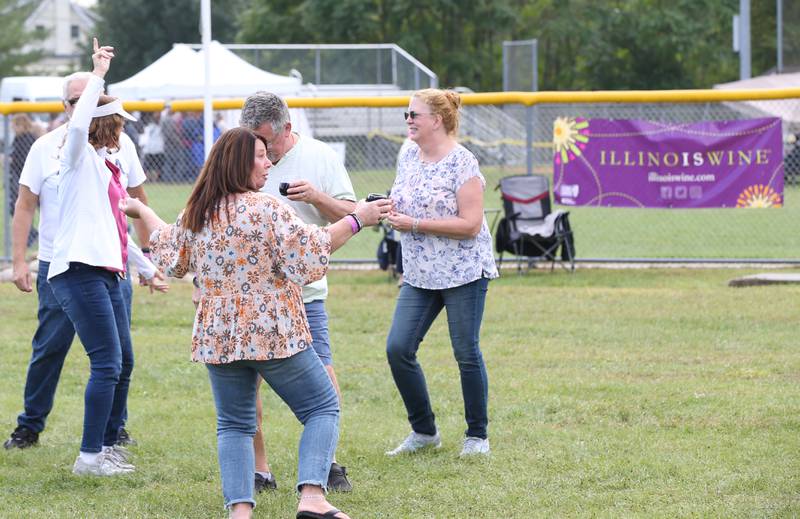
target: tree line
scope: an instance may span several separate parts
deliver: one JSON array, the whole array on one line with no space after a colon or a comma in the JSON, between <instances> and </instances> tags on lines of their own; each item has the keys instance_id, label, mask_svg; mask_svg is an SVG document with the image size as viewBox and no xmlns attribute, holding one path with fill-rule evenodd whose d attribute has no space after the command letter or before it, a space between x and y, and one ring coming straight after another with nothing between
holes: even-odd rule
<instances>
[{"instance_id":1,"label":"tree line","mask_svg":"<svg viewBox=\"0 0 800 519\"><path fill-rule=\"evenodd\" d=\"M212 37L224 43L397 43L438 74L441 86L464 86L477 91L497 91L502 89L502 41L537 38L539 90L597 90L703 88L739 78L739 57L732 49L732 18L739 6L739 0L433 0L422 2L414 0L228 0L212 2ZM101 41L121 49L107 80L114 82L131 76L169 50L174 42L199 43L200 2L196 0L155 1L99 0L94 8L99 20L96 32ZM755 76L774 68L776 60L776 12L775 1L751 3L752 69ZM800 8L785 3L784 39L787 55L800 54ZM18 42L36 37L18 32L2 31ZM9 66L0 58L0 73L19 67L19 59ZM8 37L0 36L0 56L10 44ZM0 5L18 5L12 0L0 0ZM15 25L9 18L4 25Z\"/></svg>"}]
</instances>

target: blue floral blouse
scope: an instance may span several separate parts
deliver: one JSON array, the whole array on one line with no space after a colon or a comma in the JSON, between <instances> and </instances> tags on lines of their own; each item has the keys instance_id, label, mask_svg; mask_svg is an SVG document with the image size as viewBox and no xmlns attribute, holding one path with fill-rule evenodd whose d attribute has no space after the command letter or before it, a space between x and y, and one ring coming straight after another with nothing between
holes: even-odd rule
<instances>
[{"instance_id":1,"label":"blue floral blouse","mask_svg":"<svg viewBox=\"0 0 800 519\"><path fill-rule=\"evenodd\" d=\"M401 238L404 281L413 286L425 289L442 289L460 286L484 277L491 279L499 276L492 250L492 240L485 217L479 234L473 239L455 239L431 234L407 232L401 234ZM463 184L474 177L479 177L484 188L486 183L474 155L461 145L457 145L450 153L436 163L422 162L419 145L411 144L401 154L398 160L397 174L391 193L397 211L414 218L427 219L438 219L451 218L458 215L456 193Z\"/></svg>"}]
</instances>

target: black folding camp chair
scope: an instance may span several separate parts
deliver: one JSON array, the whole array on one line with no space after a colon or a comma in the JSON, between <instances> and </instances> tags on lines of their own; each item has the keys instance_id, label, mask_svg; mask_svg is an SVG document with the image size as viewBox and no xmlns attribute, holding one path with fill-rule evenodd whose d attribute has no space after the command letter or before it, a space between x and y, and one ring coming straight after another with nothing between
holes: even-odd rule
<instances>
[{"instance_id":1,"label":"black folding camp chair","mask_svg":"<svg viewBox=\"0 0 800 519\"><path fill-rule=\"evenodd\" d=\"M498 186L503 202L504 216L500 221L495 233L495 247L500 256L501 266L504 252L516 255L518 272L522 271L523 262L527 263L528 268L543 260L551 262L551 272L554 268L556 261L567 270L574 271L574 239L566 211L551 212L549 181L547 177L540 175L521 175L502 178Z\"/></svg>"}]
</instances>

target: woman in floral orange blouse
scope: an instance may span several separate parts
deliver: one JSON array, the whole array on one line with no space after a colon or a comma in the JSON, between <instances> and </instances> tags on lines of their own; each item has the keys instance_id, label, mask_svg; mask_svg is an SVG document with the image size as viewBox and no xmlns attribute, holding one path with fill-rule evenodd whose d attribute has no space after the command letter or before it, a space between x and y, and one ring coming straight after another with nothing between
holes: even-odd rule
<instances>
[{"instance_id":1,"label":"woman in floral orange blouse","mask_svg":"<svg viewBox=\"0 0 800 519\"><path fill-rule=\"evenodd\" d=\"M365 225L374 225L391 211L391 201L359 202L354 213L324 228L303 223L290 208L271 196L257 191L264 185L270 165L265 140L246 129L236 128L226 132L217 140L188 200L187 206L174 225L166 225L152 210L133 198L120 203L129 216L141 218L151 233L150 247L153 259L165 273L178 278L193 270L199 278L201 294L192 334L192 361L206 363L217 410L218 452L225 506L229 508L231 517L249 517L254 506L254 458L252 438L256 430L255 399L258 375L262 376L291 409L304 427L299 446L298 488L300 495L297 517L313 518L317 517L348 518L346 514L336 511L325 497L328 472L337 441L339 408L337 396L324 368L312 347L301 295L301 287L324 276L332 253Z\"/></svg>"}]
</instances>

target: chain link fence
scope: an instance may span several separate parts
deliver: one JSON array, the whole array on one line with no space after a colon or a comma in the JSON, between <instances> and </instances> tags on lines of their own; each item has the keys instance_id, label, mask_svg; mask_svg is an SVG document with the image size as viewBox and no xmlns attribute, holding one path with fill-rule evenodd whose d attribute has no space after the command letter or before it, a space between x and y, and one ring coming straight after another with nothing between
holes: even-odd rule
<instances>
[{"instance_id":1,"label":"chain link fence","mask_svg":"<svg viewBox=\"0 0 800 519\"><path fill-rule=\"evenodd\" d=\"M277 71L297 77L313 88L338 90L343 88L366 87L370 90L416 90L428 87L438 87L438 76L397 44L226 44L225 48L262 70ZM190 44L191 49L200 50L202 45Z\"/></svg>"},{"instance_id":2,"label":"chain link fence","mask_svg":"<svg viewBox=\"0 0 800 519\"><path fill-rule=\"evenodd\" d=\"M758 101L760 110L783 115L784 151L786 178L784 207L776 209L648 209L592 207L560 207L570 212L578 260L695 261L732 261L799 262L800 175L800 100ZM465 95L459 140L477 156L486 179L485 204L488 224L495 225L502 205L496 187L501 177L531 172L552 176L552 125L557 117L645 119L669 123L748 118L757 115L751 102L655 103L558 103L523 106L519 104L476 104L486 99L485 93L473 96ZM371 192L386 192L392 187L397 155L406 135L402 104L387 99L386 106L302 108L294 112L295 125L308 128L314 137L329 143L342 157L359 198ZM124 129L139 147L140 156L148 178L145 188L152 206L167 221L173 220L182 209L203 162L202 114L188 110L139 111L139 122L130 124ZM10 257L10 218L21 164L12 142L7 143L3 160L3 199L5 208L0 223L2 257ZM374 262L383 231L364 231L334 255L337 260ZM216 113L217 133L237 123L239 110L224 110ZM10 125L12 114L0 117L0 124ZM303 107L303 99L294 99L289 104ZM314 107L326 101L317 97ZM384 102L374 97L371 104ZM34 119L39 114L25 114Z\"/></svg>"}]
</instances>

